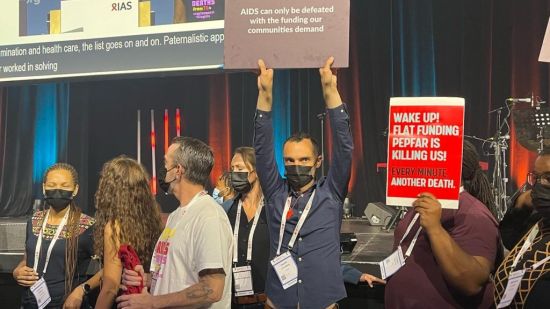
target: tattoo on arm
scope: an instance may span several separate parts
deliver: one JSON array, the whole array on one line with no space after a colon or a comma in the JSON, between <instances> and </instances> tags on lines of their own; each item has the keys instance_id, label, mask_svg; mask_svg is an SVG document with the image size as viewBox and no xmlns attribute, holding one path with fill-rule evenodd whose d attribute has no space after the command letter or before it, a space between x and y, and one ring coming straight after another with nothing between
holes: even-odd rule
<instances>
[{"instance_id":1,"label":"tattoo on arm","mask_svg":"<svg viewBox=\"0 0 550 309\"><path fill-rule=\"evenodd\" d=\"M194 299L208 297L211 293L212 295L213 291L208 285L206 282L201 281L195 288L187 292L187 297L190 299Z\"/></svg>"},{"instance_id":2,"label":"tattoo on arm","mask_svg":"<svg viewBox=\"0 0 550 309\"><path fill-rule=\"evenodd\" d=\"M222 267L217 269L204 269L199 272L199 283L193 288L188 291L186 295L189 299L207 299L211 301L216 298L213 287L210 281L212 277L221 275L225 277L225 273Z\"/></svg>"}]
</instances>

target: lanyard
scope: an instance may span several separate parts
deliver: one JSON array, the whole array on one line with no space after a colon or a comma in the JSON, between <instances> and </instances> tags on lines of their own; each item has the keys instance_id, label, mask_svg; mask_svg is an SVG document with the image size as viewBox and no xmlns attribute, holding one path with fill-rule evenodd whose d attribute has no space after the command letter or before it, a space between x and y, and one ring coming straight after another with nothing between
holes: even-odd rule
<instances>
[{"instance_id":1,"label":"lanyard","mask_svg":"<svg viewBox=\"0 0 550 309\"><path fill-rule=\"evenodd\" d=\"M535 270L540 266L550 260L550 255L548 256L542 260L531 266L532 270Z\"/></svg>"},{"instance_id":2,"label":"lanyard","mask_svg":"<svg viewBox=\"0 0 550 309\"><path fill-rule=\"evenodd\" d=\"M247 252L246 261L249 262L252 260L252 255L253 239L255 230L259 220L260 214L264 205L263 196L257 208L251 229L249 233L247 248ZM234 240L233 255L233 262L236 263L238 262L238 238L240 225L240 221L242 209L242 200L239 200L237 211L235 224L233 236Z\"/></svg>"},{"instance_id":3,"label":"lanyard","mask_svg":"<svg viewBox=\"0 0 550 309\"><path fill-rule=\"evenodd\" d=\"M43 274L45 274L47 269L53 248L58 239L60 234L67 222L70 209L68 209L65 214L61 222L57 227L54 236L51 241L47 251L46 258L43 271ZM35 272L37 272L38 266L41 250L43 234L48 221L49 215L50 210L48 210L45 217L44 216L43 222L37 241L34 258L34 263L33 268Z\"/></svg>"},{"instance_id":4,"label":"lanyard","mask_svg":"<svg viewBox=\"0 0 550 309\"><path fill-rule=\"evenodd\" d=\"M410 256L415 245L419 235L422 229L421 225L415 234L415 235L410 244L404 256L405 259L409 257ZM413 218L411 222L407 228L405 233L400 241L398 246L402 245L401 244L408 235L413 226L416 222L419 216L419 213L416 213ZM462 193L464 191L464 187L462 185L459 190L459 193Z\"/></svg>"},{"instance_id":5,"label":"lanyard","mask_svg":"<svg viewBox=\"0 0 550 309\"><path fill-rule=\"evenodd\" d=\"M523 244L520 250L516 256L515 257L512 265L511 266L512 271L517 265L519 261L525 253L532 245L533 241L538 233L539 231L539 226L537 223L531 230L528 235Z\"/></svg>"},{"instance_id":6,"label":"lanyard","mask_svg":"<svg viewBox=\"0 0 550 309\"><path fill-rule=\"evenodd\" d=\"M298 235L308 215L311 208L314 196L315 196L316 190L314 190L311 195L299 220L294 230L291 238L288 244L288 250L292 249ZM286 225L286 219L288 211L289 211L292 198L293 197L289 196L285 204L281 219L281 223L279 236L279 240L277 252L277 256L281 255L280 254L283 237Z\"/></svg>"},{"instance_id":7,"label":"lanyard","mask_svg":"<svg viewBox=\"0 0 550 309\"><path fill-rule=\"evenodd\" d=\"M417 231L407 250L404 255L405 259L409 257L415 245L418 238L419 234L422 229L421 225ZM419 213L416 213L407 228L405 233L401 239L398 245L398 246L402 246L401 245L404 240L408 235L419 217Z\"/></svg>"}]
</instances>

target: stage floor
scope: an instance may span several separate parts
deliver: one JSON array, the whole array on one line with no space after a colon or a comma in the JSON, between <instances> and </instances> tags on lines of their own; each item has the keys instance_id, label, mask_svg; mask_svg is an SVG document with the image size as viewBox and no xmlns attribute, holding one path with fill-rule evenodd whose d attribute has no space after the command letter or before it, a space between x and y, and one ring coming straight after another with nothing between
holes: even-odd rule
<instances>
[{"instance_id":1,"label":"stage floor","mask_svg":"<svg viewBox=\"0 0 550 309\"><path fill-rule=\"evenodd\" d=\"M378 226L370 226L367 220L358 218L356 219L344 219L342 223L341 233L355 233L357 237L357 243L351 254L346 254L342 256L342 261L349 263L367 263L378 262L384 259L391 253L393 245L393 229L387 232Z\"/></svg>"}]
</instances>

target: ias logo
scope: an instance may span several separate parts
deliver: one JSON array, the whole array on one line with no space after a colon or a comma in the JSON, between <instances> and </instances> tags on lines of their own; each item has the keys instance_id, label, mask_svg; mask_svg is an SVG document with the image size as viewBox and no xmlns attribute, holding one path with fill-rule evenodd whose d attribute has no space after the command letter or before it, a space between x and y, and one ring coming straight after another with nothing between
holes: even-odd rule
<instances>
[{"instance_id":1,"label":"ias logo","mask_svg":"<svg viewBox=\"0 0 550 309\"><path fill-rule=\"evenodd\" d=\"M128 1L129 2L118 2L112 3L112 11L128 11L132 9L132 2Z\"/></svg>"}]
</instances>

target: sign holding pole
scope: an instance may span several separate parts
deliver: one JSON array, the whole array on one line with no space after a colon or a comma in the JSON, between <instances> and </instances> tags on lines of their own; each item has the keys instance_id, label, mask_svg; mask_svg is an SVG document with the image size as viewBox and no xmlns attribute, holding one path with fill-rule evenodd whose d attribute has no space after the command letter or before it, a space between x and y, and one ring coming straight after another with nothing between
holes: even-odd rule
<instances>
[{"instance_id":1,"label":"sign holding pole","mask_svg":"<svg viewBox=\"0 0 550 309\"><path fill-rule=\"evenodd\" d=\"M408 97L406 98L391 98L390 102L388 143L386 204L396 206L410 206L420 193L429 192L437 197L443 208L457 209L461 183L464 111L464 98L426 97Z\"/></svg>"}]
</instances>

